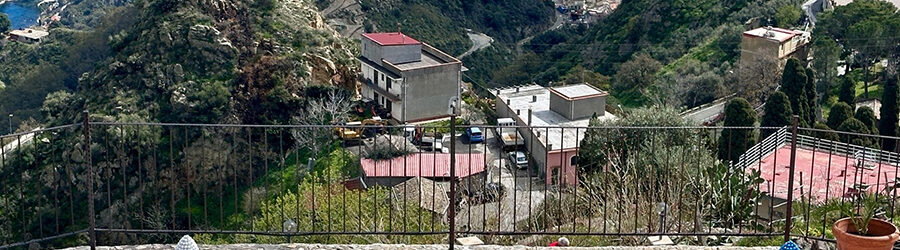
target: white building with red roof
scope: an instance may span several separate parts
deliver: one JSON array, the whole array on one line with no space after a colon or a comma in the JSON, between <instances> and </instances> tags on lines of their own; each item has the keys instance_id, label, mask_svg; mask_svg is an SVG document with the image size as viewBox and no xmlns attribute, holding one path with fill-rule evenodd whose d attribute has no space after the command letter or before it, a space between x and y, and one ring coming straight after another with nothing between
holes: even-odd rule
<instances>
[{"instance_id":1,"label":"white building with red roof","mask_svg":"<svg viewBox=\"0 0 900 250\"><path fill-rule=\"evenodd\" d=\"M452 97L459 95L463 67L461 61L425 43L419 41L400 32L391 33L368 33L361 36L361 55L358 59L361 64L361 95L364 100L371 100L389 111L391 118L401 123L418 122L448 117L448 104Z\"/></svg>"}]
</instances>

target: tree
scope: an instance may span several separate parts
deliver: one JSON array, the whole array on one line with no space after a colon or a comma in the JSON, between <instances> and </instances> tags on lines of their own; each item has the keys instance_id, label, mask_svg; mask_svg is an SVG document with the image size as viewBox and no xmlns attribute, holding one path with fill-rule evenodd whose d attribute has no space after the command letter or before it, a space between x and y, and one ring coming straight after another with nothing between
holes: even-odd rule
<instances>
[{"instance_id":1,"label":"tree","mask_svg":"<svg viewBox=\"0 0 900 250\"><path fill-rule=\"evenodd\" d=\"M636 55L630 60L621 65L613 78L613 89L620 92L631 90L641 90L652 85L654 81L656 73L662 68L662 64L649 56L649 55L641 53Z\"/></svg>"},{"instance_id":2,"label":"tree","mask_svg":"<svg viewBox=\"0 0 900 250\"><path fill-rule=\"evenodd\" d=\"M308 100L304 110L301 111L299 115L293 118L293 123L299 125L307 125L311 126L337 124L345 123L349 118L349 113L351 102L351 98L345 92L335 89L329 90L322 98ZM292 135L298 146L307 148L315 156L329 148L331 142L334 138L330 128L322 127L312 127L307 129L292 130Z\"/></svg>"},{"instance_id":3,"label":"tree","mask_svg":"<svg viewBox=\"0 0 900 250\"><path fill-rule=\"evenodd\" d=\"M855 104L856 96L855 84L853 80L848 77L844 77L840 89L839 97L838 101L850 104Z\"/></svg>"},{"instance_id":4,"label":"tree","mask_svg":"<svg viewBox=\"0 0 900 250\"><path fill-rule=\"evenodd\" d=\"M831 109L829 116L827 120L826 125L833 129L836 129L847 120L853 117L853 112L852 108L848 104L841 102L836 103Z\"/></svg>"},{"instance_id":5,"label":"tree","mask_svg":"<svg viewBox=\"0 0 900 250\"><path fill-rule=\"evenodd\" d=\"M4 33L8 31L9 31L10 27L11 27L11 23L7 15L3 13L0 13L0 33Z\"/></svg>"},{"instance_id":6,"label":"tree","mask_svg":"<svg viewBox=\"0 0 900 250\"><path fill-rule=\"evenodd\" d=\"M731 127L751 127L755 125L757 114L748 101L742 98L738 97L729 102L726 107L725 114L725 125L726 129L721 132L718 145L718 158L725 161L737 162L740 156L755 143L754 130L741 128L728 128Z\"/></svg>"},{"instance_id":7,"label":"tree","mask_svg":"<svg viewBox=\"0 0 900 250\"><path fill-rule=\"evenodd\" d=\"M789 28L798 22L802 15L802 13L800 9L792 5L786 5L781 7L776 11L775 18L778 26L780 27Z\"/></svg>"},{"instance_id":8,"label":"tree","mask_svg":"<svg viewBox=\"0 0 900 250\"><path fill-rule=\"evenodd\" d=\"M884 86L884 92L881 100L882 104L880 111L881 118L878 126L880 134L886 136L898 136L898 112L900 112L900 107L898 107L898 77L891 77ZM896 150L896 140L883 140L882 149L889 150L893 151Z\"/></svg>"},{"instance_id":9,"label":"tree","mask_svg":"<svg viewBox=\"0 0 900 250\"><path fill-rule=\"evenodd\" d=\"M869 75L871 67L884 51L882 47L877 45L882 36L883 28L880 22L872 20L868 20L852 25L849 30L849 44L856 52L856 62L862 65L864 73L864 96L869 99L869 87L870 79Z\"/></svg>"},{"instance_id":10,"label":"tree","mask_svg":"<svg viewBox=\"0 0 900 250\"><path fill-rule=\"evenodd\" d=\"M764 57L752 56L747 58L741 57L738 72L738 77L736 81L727 81L736 84L729 87L735 91L737 96L745 98L752 103L757 104L764 102L769 94L773 92L779 84L780 78L783 72L780 70L780 66L778 62Z\"/></svg>"},{"instance_id":11,"label":"tree","mask_svg":"<svg viewBox=\"0 0 900 250\"><path fill-rule=\"evenodd\" d=\"M791 107L794 112L794 114L800 116L800 125L806 127L811 124L808 118L810 117L807 96L807 90L808 80L806 70L802 65L800 61L794 58L790 58L787 62L783 71L781 89L788 97L791 101Z\"/></svg>"},{"instance_id":12,"label":"tree","mask_svg":"<svg viewBox=\"0 0 900 250\"><path fill-rule=\"evenodd\" d=\"M841 140L837 133L833 132L833 129L827 126L827 125L823 123L817 122L814 126L814 128L818 130L822 130L823 131L818 131L814 133L815 137L836 142Z\"/></svg>"},{"instance_id":13,"label":"tree","mask_svg":"<svg viewBox=\"0 0 900 250\"><path fill-rule=\"evenodd\" d=\"M787 96L787 95L780 91L777 91L768 99L765 105L765 113L761 121L761 127L782 127L791 125L791 121L792 111L790 101ZM761 130L760 138L765 138L774 132L769 130Z\"/></svg>"},{"instance_id":14,"label":"tree","mask_svg":"<svg viewBox=\"0 0 900 250\"><path fill-rule=\"evenodd\" d=\"M813 125L817 120L819 112L817 91L815 77L815 72L811 68L807 68L806 71L807 79L806 86L806 93L808 112L806 119L808 125Z\"/></svg>"},{"instance_id":15,"label":"tree","mask_svg":"<svg viewBox=\"0 0 900 250\"><path fill-rule=\"evenodd\" d=\"M872 134L878 134L878 122L874 112L870 107L865 106L858 108L854 116L854 118L864 123Z\"/></svg>"},{"instance_id":16,"label":"tree","mask_svg":"<svg viewBox=\"0 0 900 250\"><path fill-rule=\"evenodd\" d=\"M603 131L596 129L602 125L596 113L595 112L589 122L589 126L591 129L586 130L584 138L581 143L579 156L578 159L579 172L586 172L598 169L598 164L604 160L603 153Z\"/></svg>"},{"instance_id":17,"label":"tree","mask_svg":"<svg viewBox=\"0 0 900 250\"><path fill-rule=\"evenodd\" d=\"M891 39L896 33L892 25L897 23L900 15L896 15L897 9L891 2L875 0L854 1L847 5L838 7L833 11L824 13L820 16L815 29L817 36L830 37L843 46L845 55L855 55L855 62L863 67L865 74L865 90L867 95L868 89L870 67L881 57L886 56L887 49L883 49L892 43ZM849 67L853 60L847 60Z\"/></svg>"},{"instance_id":18,"label":"tree","mask_svg":"<svg viewBox=\"0 0 900 250\"><path fill-rule=\"evenodd\" d=\"M814 78L818 79L819 85L818 83L819 92L823 100L827 100L831 96L830 90L834 83L833 82L837 74L838 61L840 60L841 50L839 45L831 37L816 36L813 45L813 49L815 52L815 56L812 61L812 66L815 70L816 74Z\"/></svg>"},{"instance_id":19,"label":"tree","mask_svg":"<svg viewBox=\"0 0 900 250\"><path fill-rule=\"evenodd\" d=\"M873 147L872 139L863 135L871 134L871 132L864 123L854 118L849 118L843 123L839 126L837 130L840 131L859 134L860 135L848 134L844 134L840 135L843 142L857 145L867 147Z\"/></svg>"}]
</instances>

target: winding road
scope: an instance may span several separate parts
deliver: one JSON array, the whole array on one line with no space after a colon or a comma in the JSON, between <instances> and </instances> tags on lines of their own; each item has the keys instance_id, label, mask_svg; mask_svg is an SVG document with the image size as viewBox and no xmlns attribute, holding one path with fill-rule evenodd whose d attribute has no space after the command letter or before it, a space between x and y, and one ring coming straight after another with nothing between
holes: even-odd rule
<instances>
[{"instance_id":1,"label":"winding road","mask_svg":"<svg viewBox=\"0 0 900 250\"><path fill-rule=\"evenodd\" d=\"M461 59L477 51L488 47L494 42L493 38L485 34L472 31L471 29L467 29L467 34L469 38L473 43L472 47L464 53L456 58Z\"/></svg>"}]
</instances>

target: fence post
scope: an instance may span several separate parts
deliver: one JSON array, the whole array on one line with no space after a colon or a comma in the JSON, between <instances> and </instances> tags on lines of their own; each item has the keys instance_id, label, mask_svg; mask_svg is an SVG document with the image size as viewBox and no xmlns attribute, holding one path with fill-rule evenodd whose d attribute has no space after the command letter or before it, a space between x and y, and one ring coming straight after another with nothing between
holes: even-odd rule
<instances>
[{"instance_id":1,"label":"fence post","mask_svg":"<svg viewBox=\"0 0 900 250\"><path fill-rule=\"evenodd\" d=\"M456 211L456 172L455 174L456 166L456 148L455 150L456 138L455 133L456 125L455 127L456 119L455 108L451 108L450 121L450 161L450 206L448 214L449 224L449 249L453 250L455 245L456 235L455 221Z\"/></svg>"},{"instance_id":2,"label":"fence post","mask_svg":"<svg viewBox=\"0 0 900 250\"><path fill-rule=\"evenodd\" d=\"M87 189L88 195L89 225L88 232L89 234L90 250L96 250L96 232L94 198L93 188L94 186L93 180L94 176L94 171L92 161L90 126L89 118L90 114L86 109L83 113L84 118L83 122L84 144L84 155L85 163L88 169L88 185Z\"/></svg>"},{"instance_id":3,"label":"fence post","mask_svg":"<svg viewBox=\"0 0 900 250\"><path fill-rule=\"evenodd\" d=\"M792 119L792 127L791 150L789 169L788 183L787 198L787 204L785 216L784 242L790 241L790 238L792 226L792 220L793 192L795 171L796 161L797 141L798 135L798 128L799 116L794 115Z\"/></svg>"}]
</instances>

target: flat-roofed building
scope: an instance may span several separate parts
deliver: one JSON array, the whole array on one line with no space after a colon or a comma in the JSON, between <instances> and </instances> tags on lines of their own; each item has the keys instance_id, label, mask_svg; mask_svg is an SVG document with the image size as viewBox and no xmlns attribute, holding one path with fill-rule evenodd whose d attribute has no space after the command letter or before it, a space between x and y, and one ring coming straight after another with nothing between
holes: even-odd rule
<instances>
[{"instance_id":1,"label":"flat-roofed building","mask_svg":"<svg viewBox=\"0 0 900 250\"><path fill-rule=\"evenodd\" d=\"M606 100L608 93L585 84L547 88L536 85L531 85L491 90L496 95L497 111L498 117L507 118L512 118L518 126L530 126L530 129L523 127L518 129L531 158L529 164L542 175L546 183L552 185L562 184L571 185L577 184L577 157L580 141L583 139L591 118L595 114L602 120L613 120L618 118L606 112Z\"/></svg>"},{"instance_id":2,"label":"flat-roofed building","mask_svg":"<svg viewBox=\"0 0 900 250\"><path fill-rule=\"evenodd\" d=\"M41 30L27 28L22 30L14 30L9 32L9 39L15 41L27 43L38 43L42 41L46 37L49 35L49 32Z\"/></svg>"},{"instance_id":3,"label":"flat-roofed building","mask_svg":"<svg viewBox=\"0 0 900 250\"><path fill-rule=\"evenodd\" d=\"M757 59L758 60L766 60L779 62L783 62L792 57L798 58L802 61L806 61L808 57L808 45L811 39L809 32L769 27L762 27L744 32L742 36L741 49L741 61Z\"/></svg>"},{"instance_id":4,"label":"flat-roofed building","mask_svg":"<svg viewBox=\"0 0 900 250\"><path fill-rule=\"evenodd\" d=\"M358 58L361 64L361 77L363 82L360 93L365 100L372 100L386 109L391 114L391 118L402 123L417 122L445 118L448 114L448 104L452 97L459 96L461 79L463 68L461 61L427 44L399 32L392 33L371 33L363 34L361 44L361 56Z\"/></svg>"}]
</instances>

